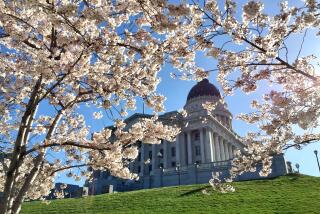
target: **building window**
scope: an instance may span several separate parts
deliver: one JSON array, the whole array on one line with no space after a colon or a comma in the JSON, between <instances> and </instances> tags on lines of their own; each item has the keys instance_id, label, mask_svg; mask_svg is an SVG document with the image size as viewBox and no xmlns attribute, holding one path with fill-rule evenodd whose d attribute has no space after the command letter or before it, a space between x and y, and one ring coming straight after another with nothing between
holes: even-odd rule
<instances>
[{"instance_id":1,"label":"building window","mask_svg":"<svg viewBox=\"0 0 320 214\"><path fill-rule=\"evenodd\" d=\"M151 161L152 157L152 151L149 151L149 158Z\"/></svg>"},{"instance_id":2,"label":"building window","mask_svg":"<svg viewBox=\"0 0 320 214\"><path fill-rule=\"evenodd\" d=\"M200 146L195 146L195 152L196 156L200 156L201 155Z\"/></svg>"},{"instance_id":3,"label":"building window","mask_svg":"<svg viewBox=\"0 0 320 214\"><path fill-rule=\"evenodd\" d=\"M138 148L141 148L142 142L141 141L137 141L137 144Z\"/></svg>"},{"instance_id":4,"label":"building window","mask_svg":"<svg viewBox=\"0 0 320 214\"><path fill-rule=\"evenodd\" d=\"M200 133L198 132L197 131L194 135L194 140L199 140L200 138Z\"/></svg>"},{"instance_id":5,"label":"building window","mask_svg":"<svg viewBox=\"0 0 320 214\"><path fill-rule=\"evenodd\" d=\"M176 156L176 148L175 147L171 147L171 156L174 157Z\"/></svg>"},{"instance_id":6,"label":"building window","mask_svg":"<svg viewBox=\"0 0 320 214\"><path fill-rule=\"evenodd\" d=\"M96 170L95 172L94 170L93 177L95 178L99 178L100 176L100 170Z\"/></svg>"},{"instance_id":7,"label":"building window","mask_svg":"<svg viewBox=\"0 0 320 214\"><path fill-rule=\"evenodd\" d=\"M139 165L138 167L138 173L142 172L141 171L141 167Z\"/></svg>"},{"instance_id":8,"label":"building window","mask_svg":"<svg viewBox=\"0 0 320 214\"><path fill-rule=\"evenodd\" d=\"M176 162L172 162L171 165L171 167L175 167L176 166Z\"/></svg>"},{"instance_id":9,"label":"building window","mask_svg":"<svg viewBox=\"0 0 320 214\"><path fill-rule=\"evenodd\" d=\"M109 176L108 172L104 171L103 174L103 178L107 179Z\"/></svg>"}]
</instances>

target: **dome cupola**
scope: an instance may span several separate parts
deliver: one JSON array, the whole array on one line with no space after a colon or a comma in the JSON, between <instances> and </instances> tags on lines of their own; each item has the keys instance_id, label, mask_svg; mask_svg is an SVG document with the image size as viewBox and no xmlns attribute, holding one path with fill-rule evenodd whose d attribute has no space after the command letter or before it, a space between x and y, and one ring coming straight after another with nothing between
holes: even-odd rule
<instances>
[{"instance_id":1,"label":"dome cupola","mask_svg":"<svg viewBox=\"0 0 320 214\"><path fill-rule=\"evenodd\" d=\"M194 98L204 96L211 96L221 98L220 92L219 91L214 85L210 83L208 79L203 79L203 80L197 83L190 91L188 95L187 100L188 101Z\"/></svg>"}]
</instances>

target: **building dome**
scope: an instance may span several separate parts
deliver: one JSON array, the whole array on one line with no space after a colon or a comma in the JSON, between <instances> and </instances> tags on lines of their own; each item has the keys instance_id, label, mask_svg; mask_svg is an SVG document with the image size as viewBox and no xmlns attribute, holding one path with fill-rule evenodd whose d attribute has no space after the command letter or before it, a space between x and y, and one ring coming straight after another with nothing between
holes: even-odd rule
<instances>
[{"instance_id":1,"label":"building dome","mask_svg":"<svg viewBox=\"0 0 320 214\"><path fill-rule=\"evenodd\" d=\"M210 83L208 79L203 79L203 80L197 83L190 91L188 95L187 100L188 101L194 98L202 96L213 96L221 98L220 92L219 91L214 85Z\"/></svg>"}]
</instances>

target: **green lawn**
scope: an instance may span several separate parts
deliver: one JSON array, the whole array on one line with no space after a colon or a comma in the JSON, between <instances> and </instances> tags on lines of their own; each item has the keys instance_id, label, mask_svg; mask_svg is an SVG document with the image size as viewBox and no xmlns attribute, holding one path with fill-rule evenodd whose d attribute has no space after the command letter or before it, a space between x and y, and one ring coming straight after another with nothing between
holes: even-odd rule
<instances>
[{"instance_id":1,"label":"green lawn","mask_svg":"<svg viewBox=\"0 0 320 214\"><path fill-rule=\"evenodd\" d=\"M320 177L290 175L271 180L250 181L233 183L236 188L236 192L232 193L224 194L214 192L209 195L205 195L201 193L201 189L209 185L196 185L169 187L149 190L142 190L123 193L107 194L77 199L68 199L54 200L48 205L38 202L28 202L23 205L22 212L30 214L35 213L60 213L95 213L161 213L243 213L301 213L305 214L320 213Z\"/></svg>"}]
</instances>

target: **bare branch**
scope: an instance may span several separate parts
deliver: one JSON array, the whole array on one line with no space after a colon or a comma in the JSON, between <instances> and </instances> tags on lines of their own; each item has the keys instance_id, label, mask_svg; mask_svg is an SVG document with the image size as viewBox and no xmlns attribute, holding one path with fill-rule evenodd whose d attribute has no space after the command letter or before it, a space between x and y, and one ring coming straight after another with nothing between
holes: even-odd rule
<instances>
[{"instance_id":1,"label":"bare branch","mask_svg":"<svg viewBox=\"0 0 320 214\"><path fill-rule=\"evenodd\" d=\"M90 166L90 164L78 164L80 165L76 165L68 166L57 169L50 173L50 176L54 175L55 173L69 169L75 168L79 168L87 166Z\"/></svg>"},{"instance_id":2,"label":"bare branch","mask_svg":"<svg viewBox=\"0 0 320 214\"><path fill-rule=\"evenodd\" d=\"M58 143L54 143L39 145L25 152L26 155L36 151L40 151L40 150L45 148L61 146L61 147L72 146L79 148L81 148L95 150L101 151L110 150L110 148L105 146L92 144L89 143L85 144L79 144L78 142L66 141L68 142Z\"/></svg>"},{"instance_id":3,"label":"bare branch","mask_svg":"<svg viewBox=\"0 0 320 214\"><path fill-rule=\"evenodd\" d=\"M318 138L312 138L314 139L310 139L302 141L297 143L291 144L286 144L286 146L282 149L285 150L286 150L293 147L302 147L300 146L304 145L317 142L318 141L320 141L320 139Z\"/></svg>"}]
</instances>

